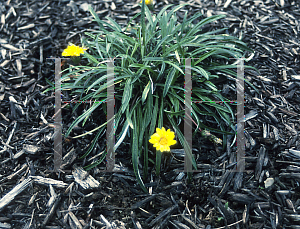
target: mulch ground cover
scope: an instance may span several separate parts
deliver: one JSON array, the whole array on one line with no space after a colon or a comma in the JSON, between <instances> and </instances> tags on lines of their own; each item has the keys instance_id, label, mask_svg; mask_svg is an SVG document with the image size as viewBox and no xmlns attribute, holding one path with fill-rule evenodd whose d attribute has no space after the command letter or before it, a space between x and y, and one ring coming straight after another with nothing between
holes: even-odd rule
<instances>
[{"instance_id":1,"label":"mulch ground cover","mask_svg":"<svg viewBox=\"0 0 300 229\"><path fill-rule=\"evenodd\" d=\"M108 15L125 26L133 16L141 10L137 2L116 0L83 1L63 0L56 1L40 0L35 1L3 0L0 4L0 180L0 228L183 228L300 228L300 145L299 136L300 92L299 38L300 26L300 2L291 0L222 0L156 1L154 9L156 13L168 4L190 3L177 12L177 17L182 21L185 11L191 16L200 11L204 17L224 13L227 17L204 28L210 30L227 27L226 33L241 38L256 52L247 59L244 64L256 67L260 72L245 69L245 78L257 88L259 93L245 83L245 172L231 172L235 165L236 146L230 147L231 139L224 150L198 135L193 140L193 152L200 172L193 173L192 178L188 180L186 173L175 170L183 168L183 152L181 148L173 151L173 156L167 155L163 158L163 167L160 177L155 176L154 166L149 169L149 177L144 181L149 193L143 193L136 181L132 167L128 143L122 144L116 152L116 165L125 171L121 173L104 173L105 163L87 172L81 168L98 160L106 145L105 136L101 137L94 151L85 159L79 159L85 152L93 136L76 139L63 139L63 167L60 173L53 173L54 106L55 100L54 91L44 92L54 80L55 68L53 60L47 58L61 57L61 53L69 42L78 44L83 33L97 29L97 25L88 10L89 3L102 20ZM89 104L81 105L79 111L72 113L71 105L62 107L64 133L73 121ZM236 91L235 80L230 78L220 82L223 95L229 97ZM79 126L75 128L71 135L78 135L97 126L92 119L86 129ZM202 120L208 124L211 120Z\"/></svg>"}]
</instances>

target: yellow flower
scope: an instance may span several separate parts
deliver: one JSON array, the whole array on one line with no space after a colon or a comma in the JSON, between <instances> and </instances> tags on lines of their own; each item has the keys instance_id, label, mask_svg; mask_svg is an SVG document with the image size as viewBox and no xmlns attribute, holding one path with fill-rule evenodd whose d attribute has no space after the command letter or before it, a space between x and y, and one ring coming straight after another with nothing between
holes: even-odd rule
<instances>
[{"instance_id":1,"label":"yellow flower","mask_svg":"<svg viewBox=\"0 0 300 229\"><path fill-rule=\"evenodd\" d=\"M153 144L153 147L162 152L165 151L170 151L170 146L176 144L176 140L174 140L175 136L174 132L173 132L169 129L168 128L167 132L163 126L162 129L156 128L156 133L154 133L149 141L149 142Z\"/></svg>"},{"instance_id":2,"label":"yellow flower","mask_svg":"<svg viewBox=\"0 0 300 229\"><path fill-rule=\"evenodd\" d=\"M145 4L148 5L152 5L153 4L153 0L145 0ZM139 2L142 3L142 0Z\"/></svg>"},{"instance_id":3,"label":"yellow flower","mask_svg":"<svg viewBox=\"0 0 300 229\"><path fill-rule=\"evenodd\" d=\"M86 50L88 49L82 48L73 44L69 44L71 45L67 45L69 46L63 51L62 56L80 56L80 54L83 54L85 50Z\"/></svg>"},{"instance_id":4,"label":"yellow flower","mask_svg":"<svg viewBox=\"0 0 300 229\"><path fill-rule=\"evenodd\" d=\"M213 141L217 144L222 144L222 140L219 138L217 138Z\"/></svg>"}]
</instances>

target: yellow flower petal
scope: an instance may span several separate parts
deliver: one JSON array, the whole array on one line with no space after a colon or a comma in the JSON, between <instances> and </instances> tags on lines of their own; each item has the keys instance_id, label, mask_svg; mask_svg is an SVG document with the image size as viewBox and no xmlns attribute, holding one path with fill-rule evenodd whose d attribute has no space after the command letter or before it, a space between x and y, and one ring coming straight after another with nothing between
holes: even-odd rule
<instances>
[{"instance_id":1,"label":"yellow flower petal","mask_svg":"<svg viewBox=\"0 0 300 229\"><path fill-rule=\"evenodd\" d=\"M160 135L156 133L152 135L151 138L154 139L159 139L160 137Z\"/></svg>"},{"instance_id":2,"label":"yellow flower petal","mask_svg":"<svg viewBox=\"0 0 300 229\"><path fill-rule=\"evenodd\" d=\"M170 140L170 145L174 145L178 142L176 140L172 140L171 142Z\"/></svg>"},{"instance_id":3,"label":"yellow flower petal","mask_svg":"<svg viewBox=\"0 0 300 229\"><path fill-rule=\"evenodd\" d=\"M161 134L162 130L158 128L156 128L156 133L160 135L162 134L162 132Z\"/></svg>"},{"instance_id":4,"label":"yellow flower petal","mask_svg":"<svg viewBox=\"0 0 300 229\"><path fill-rule=\"evenodd\" d=\"M150 139L149 142L153 144L157 143L159 141L155 139Z\"/></svg>"},{"instance_id":5,"label":"yellow flower petal","mask_svg":"<svg viewBox=\"0 0 300 229\"><path fill-rule=\"evenodd\" d=\"M174 132L172 132L168 134L169 138L175 138L175 136Z\"/></svg>"}]
</instances>

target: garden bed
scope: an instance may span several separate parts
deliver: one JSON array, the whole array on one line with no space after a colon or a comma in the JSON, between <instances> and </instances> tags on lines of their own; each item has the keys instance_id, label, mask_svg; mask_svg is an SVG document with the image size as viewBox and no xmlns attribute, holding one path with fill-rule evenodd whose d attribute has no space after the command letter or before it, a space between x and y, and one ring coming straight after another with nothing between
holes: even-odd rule
<instances>
[{"instance_id":1,"label":"garden bed","mask_svg":"<svg viewBox=\"0 0 300 229\"><path fill-rule=\"evenodd\" d=\"M53 1L28 1L8 0L0 5L1 22L0 27L0 174L0 228L186 228L299 228L300 214L299 182L300 178L299 103L300 70L299 59L300 6L298 1L277 0L257 1L192 0L176 14L181 21L187 9L189 17L200 11L205 17L217 14L227 14L225 18L205 28L212 29L228 27L227 33L240 38L255 52L246 64L257 68L259 73L245 69L245 77L258 89L259 94L245 83L245 105L246 171L242 173L230 172L234 165L236 154L234 146L223 149L200 137L193 139L193 152L200 172L194 173L191 180L187 180L186 173L175 171L183 168L182 149L175 149L172 154L163 158L163 167L160 177L156 177L154 168L144 183L150 194L145 194L137 183L132 167L128 143L121 145L117 151L116 164L125 172L119 173L103 173L104 163L86 173L82 168L96 159L98 153L106 147L105 136L98 144L99 151L84 160L79 159L92 138L63 139L64 156L62 172L53 173L54 92L41 93L50 86L46 80L53 81L55 68L52 58L59 57L69 42L78 44L83 33L97 28L87 7L91 4L101 19L108 15L124 26L141 8L135 1L71 1L67 0ZM64 133L79 114L65 107L62 111ZM223 95L230 97L235 80L230 79L220 79ZM156 13L166 5L184 3L176 1L157 1L154 8ZM71 133L79 134L84 133L84 129L79 127Z\"/></svg>"}]
</instances>

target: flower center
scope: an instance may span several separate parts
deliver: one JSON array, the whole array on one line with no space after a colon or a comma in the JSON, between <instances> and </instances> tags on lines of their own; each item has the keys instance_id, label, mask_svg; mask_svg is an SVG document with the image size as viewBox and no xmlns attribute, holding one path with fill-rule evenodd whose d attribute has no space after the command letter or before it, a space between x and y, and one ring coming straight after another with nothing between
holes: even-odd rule
<instances>
[{"instance_id":1,"label":"flower center","mask_svg":"<svg viewBox=\"0 0 300 229\"><path fill-rule=\"evenodd\" d=\"M167 145L168 143L168 141L165 137L161 137L160 141L158 142L162 145Z\"/></svg>"}]
</instances>

